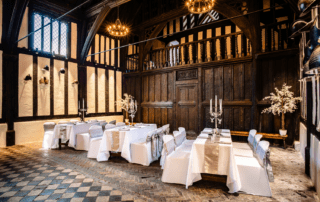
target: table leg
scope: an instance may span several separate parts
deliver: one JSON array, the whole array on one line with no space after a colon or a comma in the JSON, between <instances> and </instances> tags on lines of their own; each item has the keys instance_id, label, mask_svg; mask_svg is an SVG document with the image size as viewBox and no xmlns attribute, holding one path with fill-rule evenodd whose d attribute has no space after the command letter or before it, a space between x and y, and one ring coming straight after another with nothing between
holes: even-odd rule
<instances>
[{"instance_id":1,"label":"table leg","mask_svg":"<svg viewBox=\"0 0 320 202\"><path fill-rule=\"evenodd\" d=\"M285 137L284 139L283 137L283 141L284 149L286 149Z\"/></svg>"},{"instance_id":2,"label":"table leg","mask_svg":"<svg viewBox=\"0 0 320 202\"><path fill-rule=\"evenodd\" d=\"M61 150L61 138L59 138L59 150Z\"/></svg>"}]
</instances>

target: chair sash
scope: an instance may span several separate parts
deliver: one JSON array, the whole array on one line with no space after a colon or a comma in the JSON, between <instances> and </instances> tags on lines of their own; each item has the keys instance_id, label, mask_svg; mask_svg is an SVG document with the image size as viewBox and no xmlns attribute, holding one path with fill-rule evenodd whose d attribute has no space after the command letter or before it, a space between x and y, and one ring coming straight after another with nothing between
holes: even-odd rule
<instances>
[{"instance_id":1,"label":"chair sash","mask_svg":"<svg viewBox=\"0 0 320 202\"><path fill-rule=\"evenodd\" d=\"M110 121L109 124L116 124L116 120L112 120L114 121Z\"/></svg>"},{"instance_id":2,"label":"chair sash","mask_svg":"<svg viewBox=\"0 0 320 202\"><path fill-rule=\"evenodd\" d=\"M89 133L91 138L102 137L103 135L102 126L96 125L94 125L89 128Z\"/></svg>"},{"instance_id":3,"label":"chair sash","mask_svg":"<svg viewBox=\"0 0 320 202\"><path fill-rule=\"evenodd\" d=\"M165 134L166 135L168 135L170 131L170 126L171 125L167 124L162 127Z\"/></svg>"},{"instance_id":4,"label":"chair sash","mask_svg":"<svg viewBox=\"0 0 320 202\"><path fill-rule=\"evenodd\" d=\"M175 143L178 148L185 140L186 139L186 135L184 133L180 133L174 137Z\"/></svg>"},{"instance_id":5,"label":"chair sash","mask_svg":"<svg viewBox=\"0 0 320 202\"><path fill-rule=\"evenodd\" d=\"M165 134L165 133L162 128L159 130L158 131L158 156L160 156L163 149L163 137Z\"/></svg>"},{"instance_id":6,"label":"chair sash","mask_svg":"<svg viewBox=\"0 0 320 202\"><path fill-rule=\"evenodd\" d=\"M55 125L57 125L53 122L46 122L48 123L44 123L43 127L44 125L44 132L54 131Z\"/></svg>"},{"instance_id":7,"label":"chair sash","mask_svg":"<svg viewBox=\"0 0 320 202\"><path fill-rule=\"evenodd\" d=\"M164 147L163 145L166 154L167 156L172 153L175 149L175 144L174 139L169 140L168 142L164 143Z\"/></svg>"},{"instance_id":8,"label":"chair sash","mask_svg":"<svg viewBox=\"0 0 320 202\"><path fill-rule=\"evenodd\" d=\"M266 171L268 175L269 181L272 182L274 181L274 178L271 164L270 159L270 151L269 147L270 143L267 141L260 141L258 145L258 147L255 154L254 154L260 165L265 168Z\"/></svg>"}]
</instances>

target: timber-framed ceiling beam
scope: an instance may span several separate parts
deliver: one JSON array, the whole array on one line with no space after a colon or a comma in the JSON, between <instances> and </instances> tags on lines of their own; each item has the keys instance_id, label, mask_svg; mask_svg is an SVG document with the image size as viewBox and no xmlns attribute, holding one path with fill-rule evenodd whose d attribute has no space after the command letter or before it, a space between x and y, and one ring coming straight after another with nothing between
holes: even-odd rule
<instances>
[{"instance_id":1,"label":"timber-framed ceiling beam","mask_svg":"<svg viewBox=\"0 0 320 202\"><path fill-rule=\"evenodd\" d=\"M84 64L85 61L92 42L94 38L100 27L109 13L112 9L113 8L122 4L129 2L131 0L121 0L116 2L109 0L105 0L90 8L89 10L93 11L92 8L96 8L95 13L97 13L98 14L96 18L87 35L82 47L80 55L80 63L83 64Z\"/></svg>"},{"instance_id":2,"label":"timber-framed ceiling beam","mask_svg":"<svg viewBox=\"0 0 320 202\"><path fill-rule=\"evenodd\" d=\"M283 1L287 3L291 6L289 7L295 12L293 13L299 14L300 12L298 9L298 5L297 7L298 2L294 0L285 0Z\"/></svg>"},{"instance_id":3,"label":"timber-framed ceiling beam","mask_svg":"<svg viewBox=\"0 0 320 202\"><path fill-rule=\"evenodd\" d=\"M26 8L29 2L29 0L15 0L15 3L10 17L10 21L7 30L5 40L3 40L3 42L8 49L8 50L12 51L17 44L16 42L18 39L18 37L22 21Z\"/></svg>"},{"instance_id":4,"label":"timber-framed ceiling beam","mask_svg":"<svg viewBox=\"0 0 320 202\"><path fill-rule=\"evenodd\" d=\"M101 2L87 9L85 13L87 19L94 16L98 14L99 14L103 7L107 5L108 6L112 9L113 8L126 3L130 1L131 0L120 0L116 1L106 0L102 0Z\"/></svg>"}]
</instances>

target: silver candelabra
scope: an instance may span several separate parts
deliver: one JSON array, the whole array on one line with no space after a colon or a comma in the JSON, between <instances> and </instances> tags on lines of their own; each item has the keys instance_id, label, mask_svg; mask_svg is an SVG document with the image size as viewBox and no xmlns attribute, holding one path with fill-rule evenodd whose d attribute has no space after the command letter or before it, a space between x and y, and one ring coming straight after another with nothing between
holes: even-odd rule
<instances>
[{"instance_id":1,"label":"silver candelabra","mask_svg":"<svg viewBox=\"0 0 320 202\"><path fill-rule=\"evenodd\" d=\"M221 117L223 112L222 107L222 99L219 100L220 107L220 111L218 112L217 95L215 95L215 110L213 113L212 108L212 98L210 101L210 113L209 111L211 122L213 123L214 120L215 122L215 127L212 132L214 132L212 133L218 135L220 134L218 128L218 121L220 125L221 124L222 118Z\"/></svg>"},{"instance_id":2,"label":"silver candelabra","mask_svg":"<svg viewBox=\"0 0 320 202\"><path fill-rule=\"evenodd\" d=\"M88 111L88 105L86 109L84 103L84 98L82 101L83 101L82 109L80 106L80 102L79 100L78 110L81 122L82 122L86 121L84 120L85 116L86 115L90 114L86 111Z\"/></svg>"},{"instance_id":3,"label":"silver candelabra","mask_svg":"<svg viewBox=\"0 0 320 202\"><path fill-rule=\"evenodd\" d=\"M128 112L129 113L130 113L129 117L130 116L132 120L132 127L133 125L133 118L134 118L137 111L137 103L136 99L134 102L133 99L132 97L130 102L129 106L130 104Z\"/></svg>"}]
</instances>

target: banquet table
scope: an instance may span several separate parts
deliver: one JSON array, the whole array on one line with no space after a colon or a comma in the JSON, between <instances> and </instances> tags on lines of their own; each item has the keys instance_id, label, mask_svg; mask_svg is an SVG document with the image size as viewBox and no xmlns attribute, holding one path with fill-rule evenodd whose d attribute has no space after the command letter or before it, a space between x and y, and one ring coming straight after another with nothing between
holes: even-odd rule
<instances>
[{"instance_id":1,"label":"banquet table","mask_svg":"<svg viewBox=\"0 0 320 202\"><path fill-rule=\"evenodd\" d=\"M234 157L232 143L230 130L223 129L220 137L214 137L212 139L209 135L213 129L205 128L193 143L191 151L188 169L186 189L187 187L192 185L193 181L199 173L203 173L219 175L227 175L227 186L229 189L229 193L234 193L240 191L241 185L238 169Z\"/></svg>"},{"instance_id":2,"label":"banquet table","mask_svg":"<svg viewBox=\"0 0 320 202\"><path fill-rule=\"evenodd\" d=\"M71 147L75 148L76 146L76 135L80 133L87 133L89 132L89 128L93 125L98 123L86 123L75 125L71 123L67 124L66 125L66 140L69 140L68 146ZM57 148L58 146L58 141L60 137L60 128L59 124L57 124L54 129L54 133L53 137L52 144L51 148Z\"/></svg>"},{"instance_id":3,"label":"banquet table","mask_svg":"<svg viewBox=\"0 0 320 202\"><path fill-rule=\"evenodd\" d=\"M119 128L115 128L107 130L105 130L100 146L99 151L97 158L97 161L108 161L110 154L109 152L121 152L121 156L127 160L127 161L131 162L131 157L130 144L136 141L141 140L145 140L149 131L156 130L158 125L154 124L140 124L142 125L131 127ZM119 146L115 149L112 144L116 141L115 138L117 138ZM115 132L116 132L117 137L113 136L114 131Z\"/></svg>"}]
</instances>

